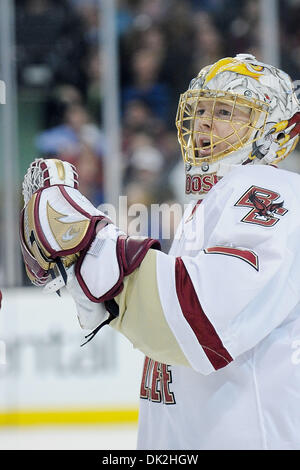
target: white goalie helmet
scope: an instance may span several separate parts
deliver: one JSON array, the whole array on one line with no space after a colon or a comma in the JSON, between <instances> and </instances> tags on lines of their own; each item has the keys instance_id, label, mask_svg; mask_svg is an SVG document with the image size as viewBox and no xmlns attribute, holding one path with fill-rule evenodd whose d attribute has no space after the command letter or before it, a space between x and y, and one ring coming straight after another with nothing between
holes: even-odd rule
<instances>
[{"instance_id":1,"label":"white goalie helmet","mask_svg":"<svg viewBox=\"0 0 300 470\"><path fill-rule=\"evenodd\" d=\"M176 120L179 141L186 169L186 192L201 197L223 176L234 166L244 164L275 164L285 158L296 146L300 129L300 105L294 90L293 83L287 74L276 67L257 61L254 56L247 54L239 54L233 58L229 57L219 60L215 64L204 67L191 82L187 91L180 96Z\"/></svg>"}]
</instances>

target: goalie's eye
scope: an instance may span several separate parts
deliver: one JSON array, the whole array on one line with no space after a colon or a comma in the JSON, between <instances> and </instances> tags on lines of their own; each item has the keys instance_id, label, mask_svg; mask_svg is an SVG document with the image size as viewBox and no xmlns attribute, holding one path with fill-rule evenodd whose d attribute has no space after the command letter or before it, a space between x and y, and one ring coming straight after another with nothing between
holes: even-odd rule
<instances>
[{"instance_id":1,"label":"goalie's eye","mask_svg":"<svg viewBox=\"0 0 300 470\"><path fill-rule=\"evenodd\" d=\"M231 111L228 110L224 108L219 108L221 109L217 110L217 113L218 115L227 117L231 116Z\"/></svg>"},{"instance_id":2,"label":"goalie's eye","mask_svg":"<svg viewBox=\"0 0 300 470\"><path fill-rule=\"evenodd\" d=\"M224 107L216 107L213 113L215 116L224 117L230 117L231 115L231 109ZM201 116L205 115L203 114L210 115L211 115L211 110L208 110L204 107L199 107L196 112L196 116L200 117Z\"/></svg>"}]
</instances>

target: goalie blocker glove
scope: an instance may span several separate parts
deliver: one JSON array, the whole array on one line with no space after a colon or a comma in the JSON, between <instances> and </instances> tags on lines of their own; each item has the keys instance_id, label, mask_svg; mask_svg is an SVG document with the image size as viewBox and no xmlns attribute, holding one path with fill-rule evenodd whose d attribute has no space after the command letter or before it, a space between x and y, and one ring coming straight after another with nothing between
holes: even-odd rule
<instances>
[{"instance_id":1,"label":"goalie blocker glove","mask_svg":"<svg viewBox=\"0 0 300 470\"><path fill-rule=\"evenodd\" d=\"M27 274L34 285L43 286L46 292L58 291L63 285L67 286L76 303L79 319L86 316L91 309L91 303L104 303L110 317L87 336L91 339L103 325L108 323L118 315L118 307L113 298L122 291L124 277L132 273L141 263L150 248L161 249L158 241L150 238L136 237L129 237L117 228L105 214L94 207L78 190L78 178L75 168L67 162L55 159L42 160L38 159L31 164L25 176L23 184L24 205L20 219L20 236L21 248ZM90 322L84 321L83 327ZM72 281L68 287L68 280Z\"/></svg>"}]
</instances>

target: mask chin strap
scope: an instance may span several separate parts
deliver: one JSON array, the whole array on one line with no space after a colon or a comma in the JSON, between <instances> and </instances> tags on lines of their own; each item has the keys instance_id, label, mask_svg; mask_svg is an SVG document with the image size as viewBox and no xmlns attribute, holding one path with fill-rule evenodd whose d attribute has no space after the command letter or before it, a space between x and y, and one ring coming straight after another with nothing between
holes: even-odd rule
<instances>
[{"instance_id":1,"label":"mask chin strap","mask_svg":"<svg viewBox=\"0 0 300 470\"><path fill-rule=\"evenodd\" d=\"M52 278L52 281L49 281L44 287L42 292L46 294L56 292L60 297L60 289L65 286L67 285L67 280L68 278L66 270L60 257L57 261L56 259L56 263L55 268L54 268L50 270L50 274Z\"/></svg>"}]
</instances>

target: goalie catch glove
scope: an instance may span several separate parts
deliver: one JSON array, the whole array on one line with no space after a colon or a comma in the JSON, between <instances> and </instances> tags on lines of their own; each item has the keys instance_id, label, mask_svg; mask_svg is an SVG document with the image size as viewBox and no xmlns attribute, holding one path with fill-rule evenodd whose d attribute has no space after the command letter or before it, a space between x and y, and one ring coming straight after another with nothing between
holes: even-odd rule
<instances>
[{"instance_id":1,"label":"goalie catch glove","mask_svg":"<svg viewBox=\"0 0 300 470\"><path fill-rule=\"evenodd\" d=\"M104 323L108 323L118 315L118 307L113 298L122 291L124 277L133 272L140 264L150 248L160 249L159 241L149 238L129 237L118 229L105 214L94 207L78 190L78 176L73 165L57 159L37 159L30 166L23 181L24 208L21 213L20 222L20 236L21 248L27 274L34 285L43 286L46 292L57 291L66 284L76 303L79 320L82 327L92 329L99 321L101 315L95 315L95 303L104 303L110 315ZM100 328L102 324L93 332L91 338Z\"/></svg>"}]
</instances>

